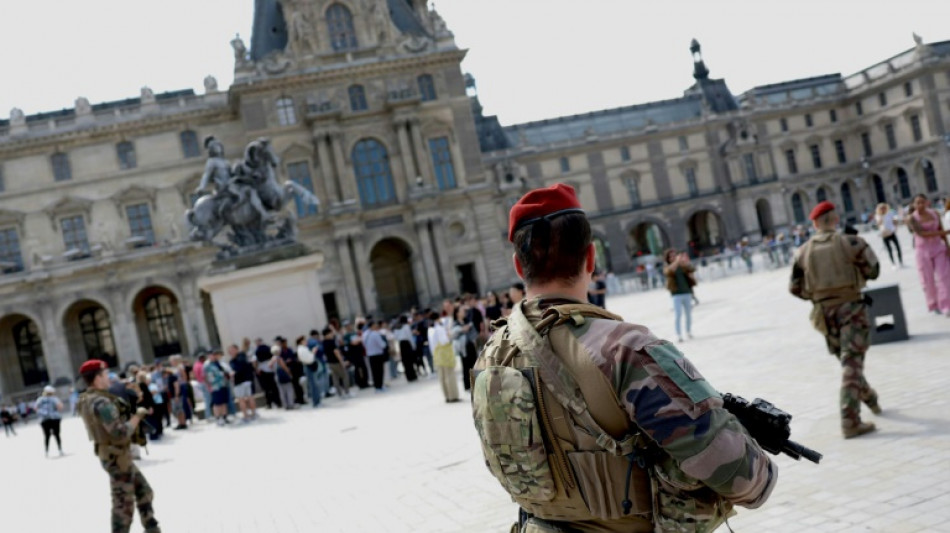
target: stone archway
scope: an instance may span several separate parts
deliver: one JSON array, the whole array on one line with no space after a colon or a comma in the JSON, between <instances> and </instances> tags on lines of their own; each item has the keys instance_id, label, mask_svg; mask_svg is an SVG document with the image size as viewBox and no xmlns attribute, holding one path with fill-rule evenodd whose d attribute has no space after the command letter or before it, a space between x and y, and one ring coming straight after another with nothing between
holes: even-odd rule
<instances>
[{"instance_id":1,"label":"stone archway","mask_svg":"<svg viewBox=\"0 0 950 533\"><path fill-rule=\"evenodd\" d=\"M927 191L927 193L934 193L938 191L939 187L937 182L935 169L933 164L929 159L923 158L920 163L923 185L923 190Z\"/></svg>"},{"instance_id":2,"label":"stone archway","mask_svg":"<svg viewBox=\"0 0 950 533\"><path fill-rule=\"evenodd\" d=\"M628 235L628 247L631 257L636 257L644 255L654 255L658 257L662 257L663 251L670 246L670 241L668 236L661 226L654 222L650 221L644 221L634 226L630 231Z\"/></svg>"},{"instance_id":3,"label":"stone archway","mask_svg":"<svg viewBox=\"0 0 950 533\"><path fill-rule=\"evenodd\" d=\"M767 199L761 198L756 203L756 213L761 235L764 236L771 234L774 230L774 221L773 221L771 205Z\"/></svg>"},{"instance_id":4,"label":"stone archway","mask_svg":"<svg viewBox=\"0 0 950 533\"><path fill-rule=\"evenodd\" d=\"M874 194L874 198L877 203L887 203L887 197L882 178L879 175L875 174L871 176L871 189Z\"/></svg>"},{"instance_id":5,"label":"stone archway","mask_svg":"<svg viewBox=\"0 0 950 533\"><path fill-rule=\"evenodd\" d=\"M103 360L111 367L118 367L119 361L110 315L104 306L94 300L84 299L73 303L69 306L64 314L63 322L71 364L73 368L78 368L84 361L95 358Z\"/></svg>"},{"instance_id":6,"label":"stone archway","mask_svg":"<svg viewBox=\"0 0 950 533\"><path fill-rule=\"evenodd\" d=\"M723 226L722 221L718 214L710 210L699 210L688 219L689 250L692 255L704 254L706 252L718 253L719 249L723 242Z\"/></svg>"},{"instance_id":7,"label":"stone archway","mask_svg":"<svg viewBox=\"0 0 950 533\"><path fill-rule=\"evenodd\" d=\"M159 358L167 357L171 355L188 353L187 346L183 335L184 326L178 300L174 293L164 287L158 286L151 286L143 289L137 294L133 301L132 310L141 345L141 351L144 363L150 363Z\"/></svg>"},{"instance_id":8,"label":"stone archway","mask_svg":"<svg viewBox=\"0 0 950 533\"><path fill-rule=\"evenodd\" d=\"M595 249L595 265L598 270L607 271L612 271L612 264L610 254L610 243L606 240L596 235L592 237L592 243Z\"/></svg>"},{"instance_id":9,"label":"stone archway","mask_svg":"<svg viewBox=\"0 0 950 533\"><path fill-rule=\"evenodd\" d=\"M375 285L378 308L384 316L393 316L406 311L413 306L417 306L419 302L412 268L411 249L403 240L395 238L388 238L380 241L372 248L370 255L370 263Z\"/></svg>"},{"instance_id":10,"label":"stone archway","mask_svg":"<svg viewBox=\"0 0 950 533\"><path fill-rule=\"evenodd\" d=\"M50 382L41 335L36 321L25 315L15 313L0 318L0 381L2 390L8 395L26 389L38 388Z\"/></svg>"},{"instance_id":11,"label":"stone archway","mask_svg":"<svg viewBox=\"0 0 950 533\"><path fill-rule=\"evenodd\" d=\"M806 222L805 205L808 201L807 196L800 192L796 192L792 194L790 201L793 214L793 219L796 224L802 224Z\"/></svg>"}]
</instances>

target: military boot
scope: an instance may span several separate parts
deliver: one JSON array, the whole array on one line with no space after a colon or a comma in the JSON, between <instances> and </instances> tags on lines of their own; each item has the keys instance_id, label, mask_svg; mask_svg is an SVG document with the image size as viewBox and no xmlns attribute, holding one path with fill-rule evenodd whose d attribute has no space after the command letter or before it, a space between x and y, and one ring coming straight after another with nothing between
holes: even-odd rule
<instances>
[{"instance_id":1,"label":"military boot","mask_svg":"<svg viewBox=\"0 0 950 533\"><path fill-rule=\"evenodd\" d=\"M877 429L873 423L868 423L860 422L855 426L843 428L844 439L848 439L852 438L875 431Z\"/></svg>"}]
</instances>

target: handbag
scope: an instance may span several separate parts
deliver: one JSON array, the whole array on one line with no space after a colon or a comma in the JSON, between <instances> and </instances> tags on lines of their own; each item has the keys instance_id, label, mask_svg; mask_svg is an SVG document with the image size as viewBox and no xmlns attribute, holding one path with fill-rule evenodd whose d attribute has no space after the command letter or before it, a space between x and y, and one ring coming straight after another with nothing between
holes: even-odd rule
<instances>
[{"instance_id":1,"label":"handbag","mask_svg":"<svg viewBox=\"0 0 950 533\"><path fill-rule=\"evenodd\" d=\"M456 364L456 359L454 350L451 344L444 344L436 347L433 356L433 361L435 366L453 369Z\"/></svg>"}]
</instances>

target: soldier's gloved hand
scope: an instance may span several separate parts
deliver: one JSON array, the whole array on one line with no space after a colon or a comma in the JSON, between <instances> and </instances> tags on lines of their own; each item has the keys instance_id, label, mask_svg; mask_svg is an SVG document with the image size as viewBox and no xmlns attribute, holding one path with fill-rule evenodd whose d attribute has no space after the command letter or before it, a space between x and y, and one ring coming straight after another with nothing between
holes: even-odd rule
<instances>
[{"instance_id":1,"label":"soldier's gloved hand","mask_svg":"<svg viewBox=\"0 0 950 533\"><path fill-rule=\"evenodd\" d=\"M145 407L140 407L136 409L136 416L143 418L147 416L148 415L148 411Z\"/></svg>"}]
</instances>

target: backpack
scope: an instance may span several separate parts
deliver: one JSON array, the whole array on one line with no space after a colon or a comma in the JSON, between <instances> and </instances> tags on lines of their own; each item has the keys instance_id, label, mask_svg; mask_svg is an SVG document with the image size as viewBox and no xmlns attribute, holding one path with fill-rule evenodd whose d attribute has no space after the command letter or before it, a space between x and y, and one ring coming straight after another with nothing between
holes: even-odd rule
<instances>
[{"instance_id":1,"label":"backpack","mask_svg":"<svg viewBox=\"0 0 950 533\"><path fill-rule=\"evenodd\" d=\"M553 352L549 336L551 329L566 323L583 324L585 315L620 320L617 316L590 304L568 304L547 309L539 323L532 325L522 312L523 303L519 303L508 318L496 321L493 325L500 328L489 341L471 375L473 416L488 468L517 503L528 512L543 519L567 521L597 519L615 521L626 520L650 521L652 511L651 482L647 469L649 444L645 436L632 427L606 378L588 357L566 362Z\"/></svg>"}]
</instances>

